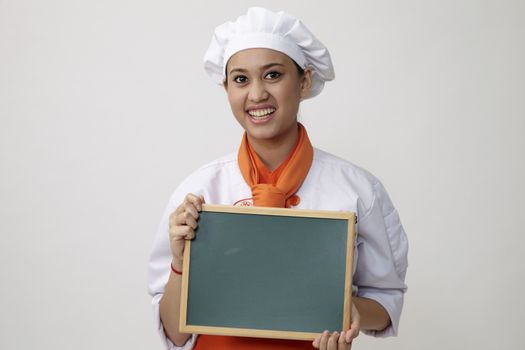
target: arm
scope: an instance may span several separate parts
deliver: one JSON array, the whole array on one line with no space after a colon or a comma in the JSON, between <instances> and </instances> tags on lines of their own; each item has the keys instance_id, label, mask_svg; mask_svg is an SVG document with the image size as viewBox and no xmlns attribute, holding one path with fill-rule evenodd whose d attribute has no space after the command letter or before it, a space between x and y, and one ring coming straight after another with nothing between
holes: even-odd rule
<instances>
[{"instance_id":1,"label":"arm","mask_svg":"<svg viewBox=\"0 0 525 350\"><path fill-rule=\"evenodd\" d=\"M164 294L160 302L160 317L166 334L171 341L177 346L183 346L192 334L180 333L179 328L180 302L181 284L182 276L171 272ZM178 271L182 271L182 260L177 262L172 263L174 268Z\"/></svg>"},{"instance_id":2,"label":"arm","mask_svg":"<svg viewBox=\"0 0 525 350\"><path fill-rule=\"evenodd\" d=\"M374 191L371 205L361 217L358 223L357 248L357 260L352 283L357 286L356 296L373 300L382 306L389 316L391 322L383 329L363 327L363 333L377 337L387 337L397 335L403 303L404 295L407 288L404 281L408 264L407 260L408 242L397 212L384 188L378 180L373 186Z\"/></svg>"},{"instance_id":3,"label":"arm","mask_svg":"<svg viewBox=\"0 0 525 350\"><path fill-rule=\"evenodd\" d=\"M173 268L178 271L182 271L184 246L185 246L185 240L194 238L200 209L202 209L203 197L188 194L182 204L170 215L169 224L169 234L170 246L173 257L172 262ZM166 334L169 339L177 346L183 346L192 334L183 333L179 332L180 306L181 282L182 276L171 271L164 293L160 302L160 318Z\"/></svg>"},{"instance_id":4,"label":"arm","mask_svg":"<svg viewBox=\"0 0 525 350\"><path fill-rule=\"evenodd\" d=\"M358 311L360 315L360 329L365 330L376 330L380 331L388 327L391 323L390 316L381 304L374 300L362 297L353 297L352 300Z\"/></svg>"}]
</instances>

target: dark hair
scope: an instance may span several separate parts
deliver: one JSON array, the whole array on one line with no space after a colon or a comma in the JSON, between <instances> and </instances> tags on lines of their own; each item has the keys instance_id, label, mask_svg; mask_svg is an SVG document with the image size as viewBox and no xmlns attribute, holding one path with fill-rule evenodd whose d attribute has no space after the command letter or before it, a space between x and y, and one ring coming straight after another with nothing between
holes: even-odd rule
<instances>
[{"instance_id":1,"label":"dark hair","mask_svg":"<svg viewBox=\"0 0 525 350\"><path fill-rule=\"evenodd\" d=\"M292 60L294 63L297 69L299 76L305 75L304 74L304 69L299 66L297 62L294 61L296 60Z\"/></svg>"}]
</instances>

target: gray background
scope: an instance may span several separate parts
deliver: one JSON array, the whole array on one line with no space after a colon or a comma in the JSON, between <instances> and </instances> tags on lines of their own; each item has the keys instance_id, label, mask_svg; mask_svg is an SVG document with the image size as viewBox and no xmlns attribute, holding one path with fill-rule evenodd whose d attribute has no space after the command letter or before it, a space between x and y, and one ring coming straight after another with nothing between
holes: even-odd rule
<instances>
[{"instance_id":1,"label":"gray background","mask_svg":"<svg viewBox=\"0 0 525 350\"><path fill-rule=\"evenodd\" d=\"M409 288L398 338L379 340L361 335L353 349L523 349L524 235L521 220L524 214L525 49L525 6L523 1L288 1L237 1L203 2L152 1L0 0L0 349L160 349L146 290L146 264L153 236L167 199L179 182L195 168L238 147L242 133L232 116L223 90L209 81L202 68L202 57L216 25L244 13L248 5L261 4L275 10L283 9L301 18L330 49L336 69L336 78L319 97L302 104L301 117L315 145L367 168L384 182L400 214L411 243L407 281Z\"/></svg>"}]
</instances>

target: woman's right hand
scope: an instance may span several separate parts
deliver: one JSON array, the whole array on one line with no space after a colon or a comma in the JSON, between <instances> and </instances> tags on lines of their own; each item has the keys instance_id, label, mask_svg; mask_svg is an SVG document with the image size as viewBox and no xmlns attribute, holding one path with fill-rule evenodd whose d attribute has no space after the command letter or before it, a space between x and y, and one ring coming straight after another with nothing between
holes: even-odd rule
<instances>
[{"instance_id":1,"label":"woman's right hand","mask_svg":"<svg viewBox=\"0 0 525 350\"><path fill-rule=\"evenodd\" d=\"M202 204L205 203L203 196L197 196L191 193L186 195L184 200L170 216L169 221L169 235L170 245L173 257L172 265L177 271L182 271L183 254L185 245L185 240L192 240L195 236L195 230L197 227L197 221L199 217L199 213L202 209Z\"/></svg>"}]
</instances>

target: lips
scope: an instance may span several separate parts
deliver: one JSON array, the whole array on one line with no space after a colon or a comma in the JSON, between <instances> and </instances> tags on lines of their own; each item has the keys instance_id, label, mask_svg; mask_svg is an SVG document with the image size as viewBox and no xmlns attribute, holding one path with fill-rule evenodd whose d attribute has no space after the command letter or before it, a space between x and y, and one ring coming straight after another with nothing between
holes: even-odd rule
<instances>
[{"instance_id":1,"label":"lips","mask_svg":"<svg viewBox=\"0 0 525 350\"><path fill-rule=\"evenodd\" d=\"M261 105L257 106L254 106L247 109L247 113L253 122L258 124L266 122L273 118L273 115L276 110L275 106L269 105Z\"/></svg>"}]
</instances>

